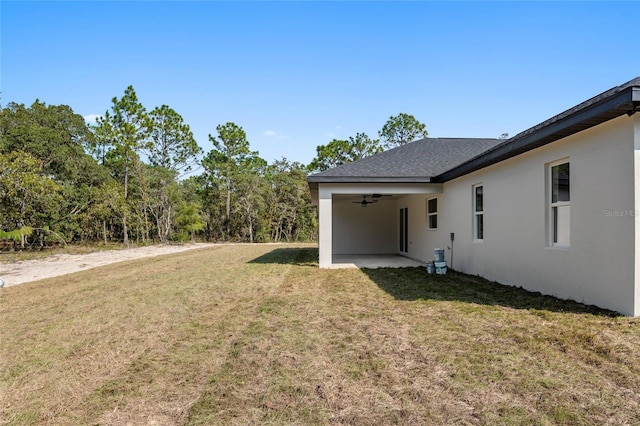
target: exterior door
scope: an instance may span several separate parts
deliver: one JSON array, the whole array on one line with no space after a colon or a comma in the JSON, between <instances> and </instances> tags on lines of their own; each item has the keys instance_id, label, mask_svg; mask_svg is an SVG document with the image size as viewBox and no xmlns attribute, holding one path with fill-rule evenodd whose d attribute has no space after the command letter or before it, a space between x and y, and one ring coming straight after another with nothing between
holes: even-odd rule
<instances>
[{"instance_id":1,"label":"exterior door","mask_svg":"<svg viewBox=\"0 0 640 426\"><path fill-rule=\"evenodd\" d=\"M399 212L399 251L402 253L408 253L408 208L401 208Z\"/></svg>"}]
</instances>

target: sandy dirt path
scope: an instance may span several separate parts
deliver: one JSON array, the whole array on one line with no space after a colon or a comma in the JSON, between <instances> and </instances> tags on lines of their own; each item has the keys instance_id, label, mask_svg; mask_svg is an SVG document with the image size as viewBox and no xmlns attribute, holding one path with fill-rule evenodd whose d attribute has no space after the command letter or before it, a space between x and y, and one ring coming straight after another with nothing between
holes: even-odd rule
<instances>
[{"instance_id":1,"label":"sandy dirt path","mask_svg":"<svg viewBox=\"0 0 640 426\"><path fill-rule=\"evenodd\" d=\"M216 246L212 243L197 243L181 245L152 246L118 250L110 250L78 255L72 255L64 254L51 256L44 259L32 260L13 263L0 264L0 277L4 282L5 287L67 274L123 261L186 251L195 249Z\"/></svg>"}]
</instances>

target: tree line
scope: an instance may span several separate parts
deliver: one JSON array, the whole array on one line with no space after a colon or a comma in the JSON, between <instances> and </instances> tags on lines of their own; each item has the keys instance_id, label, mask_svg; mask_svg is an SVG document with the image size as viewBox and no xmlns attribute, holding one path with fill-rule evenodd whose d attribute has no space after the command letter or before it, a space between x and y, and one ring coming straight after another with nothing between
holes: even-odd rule
<instances>
[{"instance_id":1,"label":"tree line","mask_svg":"<svg viewBox=\"0 0 640 426\"><path fill-rule=\"evenodd\" d=\"M406 113L391 117L379 133L380 139L372 139L362 132L346 140L335 140L317 147L317 155L308 166L282 158L269 164L252 150L244 129L233 122L217 125L215 134L208 135L213 148L205 154L180 114L165 104L148 111L139 100L133 87L129 86L120 98L114 97L110 108L91 127L67 105L48 105L38 100L28 107L22 104L10 103L0 110L0 241L5 247L38 248L56 244L121 242L127 245L190 240L266 242L315 240L317 236L317 213L311 202L306 180L307 175L368 156L426 135L425 126Z\"/></svg>"}]
</instances>

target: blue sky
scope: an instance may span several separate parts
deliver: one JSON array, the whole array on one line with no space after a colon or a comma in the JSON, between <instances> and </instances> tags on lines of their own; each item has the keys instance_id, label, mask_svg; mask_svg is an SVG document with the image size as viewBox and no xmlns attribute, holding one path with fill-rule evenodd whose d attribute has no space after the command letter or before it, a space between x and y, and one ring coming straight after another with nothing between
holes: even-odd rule
<instances>
[{"instance_id":1,"label":"blue sky","mask_svg":"<svg viewBox=\"0 0 640 426\"><path fill-rule=\"evenodd\" d=\"M316 146L364 132L373 138L389 117L405 111L425 123L432 137L498 137L503 133L516 134L603 91L640 75L640 38L637 33L640 2L264 2L75 1L59 2L1 1L0 84L2 106L12 101L29 105L37 98L49 104L68 104L80 115L103 114L128 85L133 85L142 103L149 110L165 103L181 114L206 152L212 148L207 136L220 124L232 121L244 128L253 149L269 162L282 157L307 164L314 156Z\"/></svg>"}]
</instances>

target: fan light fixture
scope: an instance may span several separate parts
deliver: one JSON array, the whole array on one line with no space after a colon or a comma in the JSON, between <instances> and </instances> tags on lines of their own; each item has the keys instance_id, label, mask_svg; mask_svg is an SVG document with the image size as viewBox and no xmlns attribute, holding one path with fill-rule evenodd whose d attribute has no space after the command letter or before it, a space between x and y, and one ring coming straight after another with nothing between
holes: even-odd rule
<instances>
[{"instance_id":1,"label":"fan light fixture","mask_svg":"<svg viewBox=\"0 0 640 426\"><path fill-rule=\"evenodd\" d=\"M370 195L362 195L362 200L360 201L353 201L351 202L355 204L359 204L363 207L365 207L370 204L374 204L378 203L381 197L386 196L390 196L392 195L372 194Z\"/></svg>"},{"instance_id":2,"label":"fan light fixture","mask_svg":"<svg viewBox=\"0 0 640 426\"><path fill-rule=\"evenodd\" d=\"M364 195L361 197L363 197L362 201L353 201L352 203L356 204L360 204L363 207L367 207L368 204L372 204L378 201L372 198L371 200L367 200L368 195Z\"/></svg>"}]
</instances>

